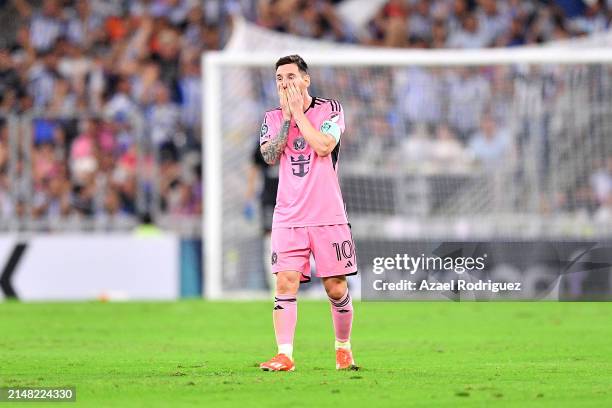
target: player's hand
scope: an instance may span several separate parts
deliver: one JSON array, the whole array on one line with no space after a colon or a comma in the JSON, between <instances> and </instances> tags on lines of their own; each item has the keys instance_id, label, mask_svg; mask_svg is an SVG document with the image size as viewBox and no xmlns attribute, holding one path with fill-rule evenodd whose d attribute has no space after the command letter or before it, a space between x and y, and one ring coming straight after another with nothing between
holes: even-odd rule
<instances>
[{"instance_id":1,"label":"player's hand","mask_svg":"<svg viewBox=\"0 0 612 408\"><path fill-rule=\"evenodd\" d=\"M291 112L296 113L301 113L303 108L303 97L301 91L297 87L297 86L293 84L289 84L287 89L288 93L288 101Z\"/></svg>"},{"instance_id":2,"label":"player's hand","mask_svg":"<svg viewBox=\"0 0 612 408\"><path fill-rule=\"evenodd\" d=\"M291 118L291 112L288 101L288 98L287 91L281 87L283 86L279 84L277 87L278 94L279 96L280 106L282 110L283 118L285 120L290 120Z\"/></svg>"}]
</instances>

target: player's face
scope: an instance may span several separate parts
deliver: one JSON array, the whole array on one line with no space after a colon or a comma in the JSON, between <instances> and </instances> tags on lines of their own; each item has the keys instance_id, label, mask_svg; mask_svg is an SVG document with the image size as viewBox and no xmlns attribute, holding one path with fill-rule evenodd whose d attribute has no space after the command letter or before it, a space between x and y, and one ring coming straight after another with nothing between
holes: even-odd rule
<instances>
[{"instance_id":1,"label":"player's face","mask_svg":"<svg viewBox=\"0 0 612 408\"><path fill-rule=\"evenodd\" d=\"M284 89L286 89L289 84L293 84L304 94L310 83L310 78L308 74L304 74L300 72L296 64L286 64L278 67L276 74L276 83Z\"/></svg>"}]
</instances>

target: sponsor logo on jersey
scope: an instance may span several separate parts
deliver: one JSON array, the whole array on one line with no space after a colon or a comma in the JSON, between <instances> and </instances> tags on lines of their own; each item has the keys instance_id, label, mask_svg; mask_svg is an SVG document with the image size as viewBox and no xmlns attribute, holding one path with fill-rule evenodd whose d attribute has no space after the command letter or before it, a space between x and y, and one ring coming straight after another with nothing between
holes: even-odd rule
<instances>
[{"instance_id":1,"label":"sponsor logo on jersey","mask_svg":"<svg viewBox=\"0 0 612 408\"><path fill-rule=\"evenodd\" d=\"M274 265L277 263L278 257L276 252L272 252L271 259L271 264Z\"/></svg>"},{"instance_id":2,"label":"sponsor logo on jersey","mask_svg":"<svg viewBox=\"0 0 612 408\"><path fill-rule=\"evenodd\" d=\"M310 159L311 155L305 156L301 154L297 157L291 156L291 160L292 170L293 175L300 177L304 177L309 171Z\"/></svg>"},{"instance_id":3,"label":"sponsor logo on jersey","mask_svg":"<svg viewBox=\"0 0 612 408\"><path fill-rule=\"evenodd\" d=\"M261 128L261 132L260 134L262 137L267 134L268 130L268 128L267 124L263 123L265 124L262 124Z\"/></svg>"}]
</instances>

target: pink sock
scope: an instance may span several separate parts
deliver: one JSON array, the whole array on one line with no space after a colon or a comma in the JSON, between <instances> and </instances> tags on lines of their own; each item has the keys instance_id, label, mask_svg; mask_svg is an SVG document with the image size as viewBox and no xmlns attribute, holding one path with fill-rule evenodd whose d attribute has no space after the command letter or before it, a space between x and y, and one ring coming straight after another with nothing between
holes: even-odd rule
<instances>
[{"instance_id":1,"label":"pink sock","mask_svg":"<svg viewBox=\"0 0 612 408\"><path fill-rule=\"evenodd\" d=\"M353 316L353 307L351 298L348 289L346 292L341 298L337 300L329 298L331 305L331 310L335 333L336 341L341 342L348 342L350 338Z\"/></svg>"},{"instance_id":2,"label":"pink sock","mask_svg":"<svg viewBox=\"0 0 612 408\"><path fill-rule=\"evenodd\" d=\"M283 350L288 345L293 345L294 336L297 318L297 300L296 295L277 294L275 298L273 313L274 326L275 330L277 345L279 345L279 350Z\"/></svg>"}]
</instances>

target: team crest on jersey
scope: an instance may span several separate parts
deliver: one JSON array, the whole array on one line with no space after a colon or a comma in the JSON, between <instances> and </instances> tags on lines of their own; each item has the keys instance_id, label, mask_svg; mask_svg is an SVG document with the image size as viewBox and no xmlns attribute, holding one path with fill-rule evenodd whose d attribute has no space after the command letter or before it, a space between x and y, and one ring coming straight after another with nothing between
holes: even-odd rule
<instances>
[{"instance_id":1,"label":"team crest on jersey","mask_svg":"<svg viewBox=\"0 0 612 408\"><path fill-rule=\"evenodd\" d=\"M339 112L332 112L328 120L335 123L339 120L340 114Z\"/></svg>"},{"instance_id":2,"label":"team crest on jersey","mask_svg":"<svg viewBox=\"0 0 612 408\"><path fill-rule=\"evenodd\" d=\"M291 156L291 160L292 170L293 175L300 177L304 177L309 171L309 167L311 155L305 156L301 154L297 157Z\"/></svg>"},{"instance_id":3,"label":"team crest on jersey","mask_svg":"<svg viewBox=\"0 0 612 408\"><path fill-rule=\"evenodd\" d=\"M277 263L278 257L276 252L272 252L271 259L271 264L274 265Z\"/></svg>"},{"instance_id":4,"label":"team crest on jersey","mask_svg":"<svg viewBox=\"0 0 612 408\"><path fill-rule=\"evenodd\" d=\"M268 127L267 124L263 123L261 127L261 131L260 135L262 136L266 135L268 131Z\"/></svg>"},{"instance_id":5,"label":"team crest on jersey","mask_svg":"<svg viewBox=\"0 0 612 408\"><path fill-rule=\"evenodd\" d=\"M302 150L305 148L306 144L306 143L305 139L301 136L297 138L294 141L293 145L295 150Z\"/></svg>"}]
</instances>

